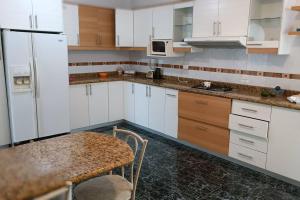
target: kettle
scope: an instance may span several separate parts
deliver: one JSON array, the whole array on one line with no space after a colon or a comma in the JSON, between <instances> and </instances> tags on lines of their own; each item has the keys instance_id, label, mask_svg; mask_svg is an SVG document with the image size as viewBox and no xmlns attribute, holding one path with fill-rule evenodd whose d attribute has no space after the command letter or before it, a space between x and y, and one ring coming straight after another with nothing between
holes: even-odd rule
<instances>
[{"instance_id":1,"label":"kettle","mask_svg":"<svg viewBox=\"0 0 300 200\"><path fill-rule=\"evenodd\" d=\"M155 69L154 73L153 78L159 80L157 79L162 79L162 72L161 68L155 68Z\"/></svg>"}]
</instances>

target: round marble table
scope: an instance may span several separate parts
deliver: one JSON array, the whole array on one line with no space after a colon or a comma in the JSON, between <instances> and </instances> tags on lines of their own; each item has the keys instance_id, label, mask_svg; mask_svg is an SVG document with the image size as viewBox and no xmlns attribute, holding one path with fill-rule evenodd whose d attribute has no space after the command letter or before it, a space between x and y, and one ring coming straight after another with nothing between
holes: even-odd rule
<instances>
[{"instance_id":1,"label":"round marble table","mask_svg":"<svg viewBox=\"0 0 300 200\"><path fill-rule=\"evenodd\" d=\"M26 199L30 199L52 191L65 185L66 181L70 181L75 184L80 182L97 176L102 173L107 172L113 169L129 164L135 159L132 151L128 144L116 138L107 135L89 132L82 132L84 133L71 134L27 144L8 149L0 150L0 199L11 200Z\"/></svg>"}]
</instances>

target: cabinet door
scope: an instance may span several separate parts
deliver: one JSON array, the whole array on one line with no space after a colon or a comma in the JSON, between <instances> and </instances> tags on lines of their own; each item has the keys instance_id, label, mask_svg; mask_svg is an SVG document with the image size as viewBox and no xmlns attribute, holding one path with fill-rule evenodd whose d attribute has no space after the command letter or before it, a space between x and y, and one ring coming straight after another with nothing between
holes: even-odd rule
<instances>
[{"instance_id":1,"label":"cabinet door","mask_svg":"<svg viewBox=\"0 0 300 200\"><path fill-rule=\"evenodd\" d=\"M79 44L79 20L78 5L64 4L63 8L64 20L64 33L67 35L68 43L69 46L78 46Z\"/></svg>"},{"instance_id":2,"label":"cabinet door","mask_svg":"<svg viewBox=\"0 0 300 200\"><path fill-rule=\"evenodd\" d=\"M166 92L166 96L165 116L165 129L164 133L172 137L177 138L178 134L178 91L174 90L171 90L167 89Z\"/></svg>"},{"instance_id":3,"label":"cabinet door","mask_svg":"<svg viewBox=\"0 0 300 200\"><path fill-rule=\"evenodd\" d=\"M134 123L135 121L135 84L133 83L128 82L124 82L124 116L125 120L129 121Z\"/></svg>"},{"instance_id":4,"label":"cabinet door","mask_svg":"<svg viewBox=\"0 0 300 200\"><path fill-rule=\"evenodd\" d=\"M218 11L218 1L220 0L196 0L194 5L193 24L193 37L210 37L214 36L217 32Z\"/></svg>"},{"instance_id":5,"label":"cabinet door","mask_svg":"<svg viewBox=\"0 0 300 200\"><path fill-rule=\"evenodd\" d=\"M0 48L0 146L9 144L11 141L10 137L9 124L8 113L7 100L5 82L4 73L4 69L2 57L2 52ZM1 39L0 37L0 46L2 46Z\"/></svg>"},{"instance_id":6,"label":"cabinet door","mask_svg":"<svg viewBox=\"0 0 300 200\"><path fill-rule=\"evenodd\" d=\"M115 48L115 12L113 9L109 9L90 6L85 6L79 5L79 19L80 41L80 46L107 47Z\"/></svg>"},{"instance_id":7,"label":"cabinet door","mask_svg":"<svg viewBox=\"0 0 300 200\"><path fill-rule=\"evenodd\" d=\"M165 90L164 88L149 86L149 128L162 133L164 132L165 118L164 113L165 115Z\"/></svg>"},{"instance_id":8,"label":"cabinet door","mask_svg":"<svg viewBox=\"0 0 300 200\"><path fill-rule=\"evenodd\" d=\"M269 134L269 141L267 161L267 169L273 172L290 178L295 180L300 181L300 162L299 157L300 147L299 142L300 144L300 111L287 109L283 108L273 107L272 110L271 120Z\"/></svg>"},{"instance_id":9,"label":"cabinet door","mask_svg":"<svg viewBox=\"0 0 300 200\"><path fill-rule=\"evenodd\" d=\"M156 39L173 39L173 6L160 6L162 7L157 7L153 9L153 37Z\"/></svg>"},{"instance_id":10,"label":"cabinet door","mask_svg":"<svg viewBox=\"0 0 300 200\"><path fill-rule=\"evenodd\" d=\"M71 85L70 88L70 100L71 128L73 130L89 126L89 104L88 89L87 85Z\"/></svg>"},{"instance_id":11,"label":"cabinet door","mask_svg":"<svg viewBox=\"0 0 300 200\"><path fill-rule=\"evenodd\" d=\"M116 16L115 20L116 28L116 46L119 47L133 47L133 12L132 10L116 9L115 14Z\"/></svg>"},{"instance_id":12,"label":"cabinet door","mask_svg":"<svg viewBox=\"0 0 300 200\"><path fill-rule=\"evenodd\" d=\"M248 30L249 15L250 9L250 0L220 0L219 3L219 21L220 23L218 28L219 36L247 36Z\"/></svg>"},{"instance_id":13,"label":"cabinet door","mask_svg":"<svg viewBox=\"0 0 300 200\"><path fill-rule=\"evenodd\" d=\"M90 97L89 98L89 110L90 122L90 126L109 122L108 121L108 117L109 113L108 109L109 105L108 100L108 83L99 83L95 84L91 84L89 90Z\"/></svg>"},{"instance_id":14,"label":"cabinet door","mask_svg":"<svg viewBox=\"0 0 300 200\"><path fill-rule=\"evenodd\" d=\"M147 9L137 10L134 11L134 47L147 47L151 39L152 35L152 24L153 26L152 19L152 7L151 9Z\"/></svg>"},{"instance_id":15,"label":"cabinet door","mask_svg":"<svg viewBox=\"0 0 300 200\"><path fill-rule=\"evenodd\" d=\"M31 30L32 28L32 5L31 0L1 0L0 13L0 27L6 29L14 29L27 30Z\"/></svg>"},{"instance_id":16,"label":"cabinet door","mask_svg":"<svg viewBox=\"0 0 300 200\"><path fill-rule=\"evenodd\" d=\"M62 0L42 0L44 1L38 0L32 0L33 7L34 25L35 30L45 31L54 32L63 32L63 7Z\"/></svg>"},{"instance_id":17,"label":"cabinet door","mask_svg":"<svg viewBox=\"0 0 300 200\"><path fill-rule=\"evenodd\" d=\"M142 126L147 127L148 127L149 109L149 105L148 90L148 86L141 84L135 84L135 123Z\"/></svg>"},{"instance_id":18,"label":"cabinet door","mask_svg":"<svg viewBox=\"0 0 300 200\"><path fill-rule=\"evenodd\" d=\"M109 85L109 120L110 122L114 121L121 120L124 118L124 114L123 89L123 82L119 81L115 82L110 82Z\"/></svg>"}]
</instances>

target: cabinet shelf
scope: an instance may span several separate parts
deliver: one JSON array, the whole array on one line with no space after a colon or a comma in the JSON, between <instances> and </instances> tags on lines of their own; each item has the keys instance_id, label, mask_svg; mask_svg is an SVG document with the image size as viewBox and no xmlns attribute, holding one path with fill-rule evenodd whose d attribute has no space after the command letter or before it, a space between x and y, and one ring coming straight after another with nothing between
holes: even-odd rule
<instances>
[{"instance_id":1,"label":"cabinet shelf","mask_svg":"<svg viewBox=\"0 0 300 200\"><path fill-rule=\"evenodd\" d=\"M300 36L300 32L293 31L295 32L289 32L288 35L293 36Z\"/></svg>"},{"instance_id":2,"label":"cabinet shelf","mask_svg":"<svg viewBox=\"0 0 300 200\"><path fill-rule=\"evenodd\" d=\"M291 9L292 10L296 11L300 11L300 6L292 6Z\"/></svg>"}]
</instances>

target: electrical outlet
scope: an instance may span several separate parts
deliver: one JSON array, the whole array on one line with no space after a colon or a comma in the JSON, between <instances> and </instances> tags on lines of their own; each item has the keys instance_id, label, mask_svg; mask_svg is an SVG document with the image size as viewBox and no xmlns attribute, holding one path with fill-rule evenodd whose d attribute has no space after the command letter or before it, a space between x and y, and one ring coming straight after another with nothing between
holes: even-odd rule
<instances>
[{"instance_id":1,"label":"electrical outlet","mask_svg":"<svg viewBox=\"0 0 300 200\"><path fill-rule=\"evenodd\" d=\"M183 69L186 70L188 70L189 69L189 65L183 65Z\"/></svg>"}]
</instances>

